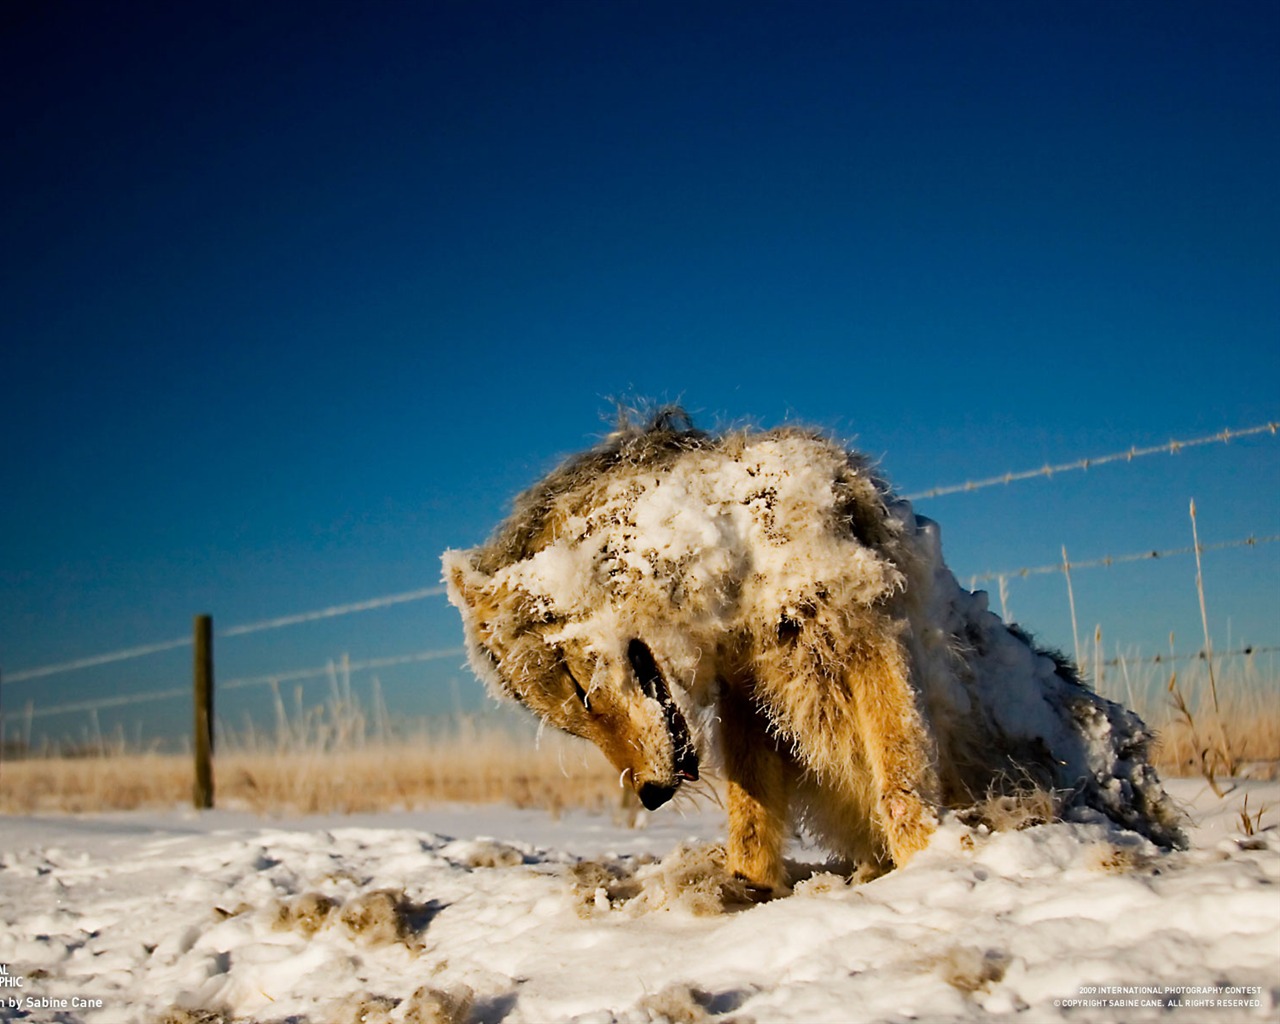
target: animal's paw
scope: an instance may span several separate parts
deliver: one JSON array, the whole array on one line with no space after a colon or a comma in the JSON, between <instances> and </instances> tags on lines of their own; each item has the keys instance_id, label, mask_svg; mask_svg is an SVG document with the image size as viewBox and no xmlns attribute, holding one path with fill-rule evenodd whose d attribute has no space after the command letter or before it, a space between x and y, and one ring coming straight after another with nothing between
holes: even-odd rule
<instances>
[{"instance_id":1,"label":"animal's paw","mask_svg":"<svg viewBox=\"0 0 1280 1024\"><path fill-rule=\"evenodd\" d=\"M735 872L734 877L741 885L741 891L745 902L753 904L761 904L790 894L789 888L784 885L776 885L755 882L740 872Z\"/></svg>"},{"instance_id":2,"label":"animal's paw","mask_svg":"<svg viewBox=\"0 0 1280 1024\"><path fill-rule=\"evenodd\" d=\"M901 868L914 854L927 847L937 823L936 815L915 793L900 790L886 795L881 799L881 815L891 855L896 865Z\"/></svg>"}]
</instances>

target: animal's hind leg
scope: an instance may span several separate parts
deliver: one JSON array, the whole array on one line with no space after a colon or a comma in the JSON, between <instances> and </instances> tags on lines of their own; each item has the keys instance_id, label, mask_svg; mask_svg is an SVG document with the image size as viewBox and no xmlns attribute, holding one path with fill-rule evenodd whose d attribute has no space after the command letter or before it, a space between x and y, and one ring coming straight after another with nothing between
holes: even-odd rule
<instances>
[{"instance_id":1,"label":"animal's hind leg","mask_svg":"<svg viewBox=\"0 0 1280 1024\"><path fill-rule=\"evenodd\" d=\"M744 879L761 899L787 891L787 876L782 856L795 770L769 734L763 719L747 697L726 686L719 704L723 742L728 818L727 868Z\"/></svg>"},{"instance_id":2,"label":"animal's hind leg","mask_svg":"<svg viewBox=\"0 0 1280 1024\"><path fill-rule=\"evenodd\" d=\"M936 825L935 809L939 799L939 787L934 767L935 753L928 729L918 707L905 653L897 641L882 635L859 647L845 675L854 698L859 733L874 783L877 817L895 865L901 866L926 845Z\"/></svg>"}]
</instances>

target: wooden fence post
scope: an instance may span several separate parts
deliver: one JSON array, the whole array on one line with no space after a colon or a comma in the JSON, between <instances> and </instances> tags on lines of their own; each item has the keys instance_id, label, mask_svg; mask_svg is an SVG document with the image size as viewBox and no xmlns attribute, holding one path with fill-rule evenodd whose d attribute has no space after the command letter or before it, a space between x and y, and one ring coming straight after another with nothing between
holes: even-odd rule
<instances>
[{"instance_id":1,"label":"wooden fence post","mask_svg":"<svg viewBox=\"0 0 1280 1024\"><path fill-rule=\"evenodd\" d=\"M212 633L212 618L208 615L197 615L194 620L194 733L193 740L195 776L193 791L194 806L198 809L208 809L214 806L213 754L214 740L213 728L214 724L213 698L214 692Z\"/></svg>"}]
</instances>

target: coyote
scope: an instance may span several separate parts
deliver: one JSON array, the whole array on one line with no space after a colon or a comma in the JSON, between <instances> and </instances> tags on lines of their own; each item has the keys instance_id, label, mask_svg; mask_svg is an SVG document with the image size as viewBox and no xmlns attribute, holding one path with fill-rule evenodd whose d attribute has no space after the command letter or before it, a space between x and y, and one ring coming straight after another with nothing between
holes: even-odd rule
<instances>
[{"instance_id":1,"label":"coyote","mask_svg":"<svg viewBox=\"0 0 1280 1024\"><path fill-rule=\"evenodd\" d=\"M1149 733L1137 715L1087 689L1064 658L1038 649L1026 634L989 612L985 593L962 590L942 560L938 527L893 494L864 458L816 433L790 428L709 434L695 429L684 411L669 406L641 425L627 420L598 446L570 459L516 499L513 512L486 544L442 556L449 599L461 612L472 669L498 694L513 697L545 720L598 746L648 809L658 808L711 765L724 777L728 818L727 863L761 898L787 891L784 844L793 825L806 829L841 858L881 870L903 865L927 844L943 808L968 808L994 794L1028 786L1054 791L1063 813L1081 820L1107 818L1164 846L1183 846L1179 817L1148 760Z\"/></svg>"}]
</instances>

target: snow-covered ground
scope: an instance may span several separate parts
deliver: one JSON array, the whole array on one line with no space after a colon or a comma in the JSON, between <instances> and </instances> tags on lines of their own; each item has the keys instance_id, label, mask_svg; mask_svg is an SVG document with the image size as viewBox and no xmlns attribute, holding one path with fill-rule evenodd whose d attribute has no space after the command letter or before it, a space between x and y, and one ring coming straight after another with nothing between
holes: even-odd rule
<instances>
[{"instance_id":1,"label":"snow-covered ground","mask_svg":"<svg viewBox=\"0 0 1280 1024\"><path fill-rule=\"evenodd\" d=\"M0 1020L111 1022L423 1022L838 1021L1275 1021L1280 1007L1280 783L1244 782L1221 802L1195 780L1175 780L1169 788L1192 813L1194 848L1165 855L1137 837L1098 825L1058 824L996 835L949 820L908 868L857 886L819 870L787 898L761 905L738 903L710 845L724 828L718 809L658 811L641 830L620 828L606 818L481 807L342 818L268 821L228 811L0 819ZM1254 836L1242 834L1239 810L1247 793L1250 813L1266 808Z\"/></svg>"}]
</instances>

